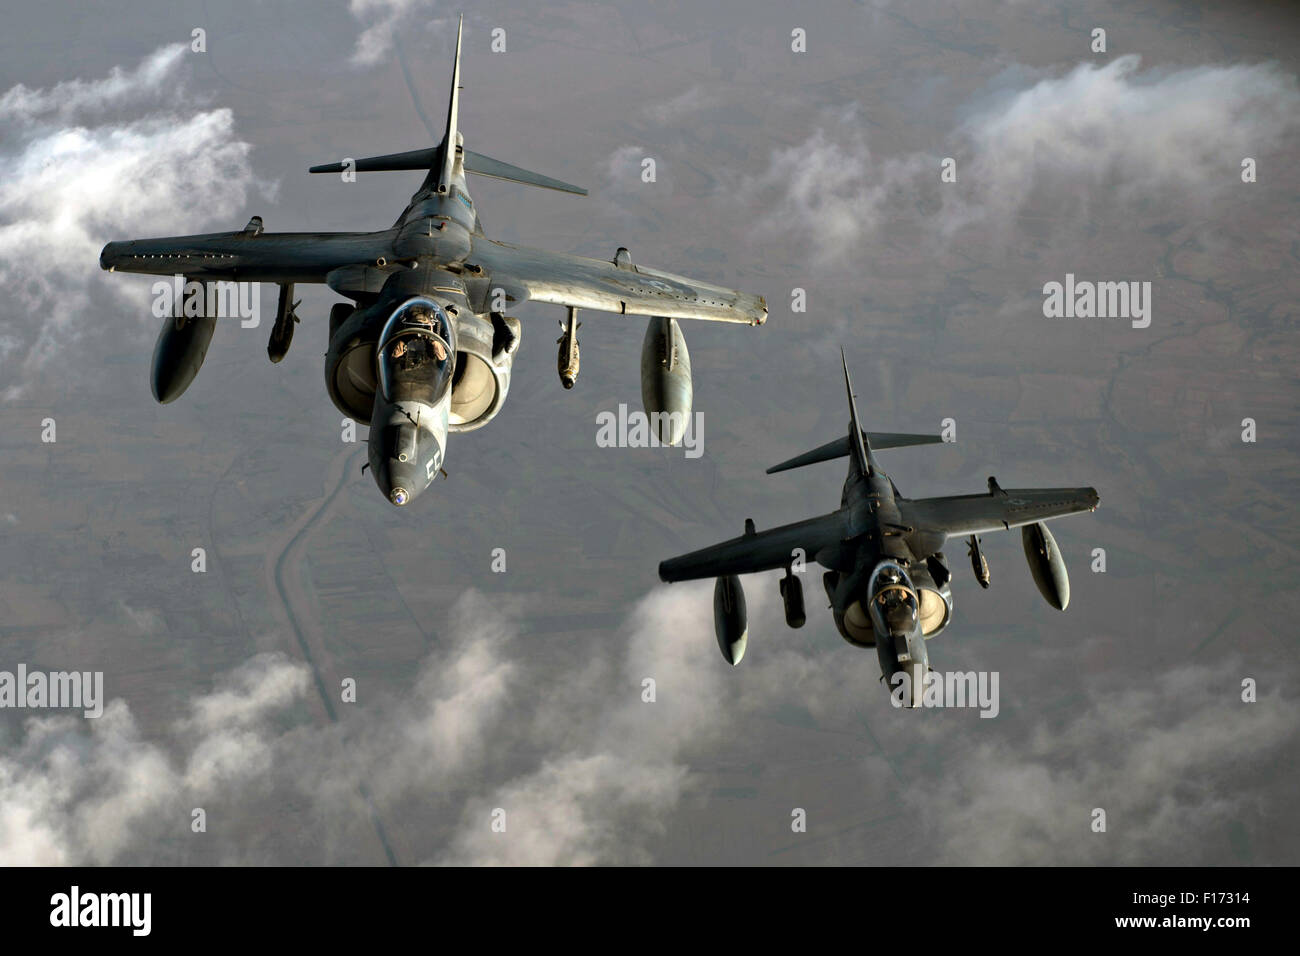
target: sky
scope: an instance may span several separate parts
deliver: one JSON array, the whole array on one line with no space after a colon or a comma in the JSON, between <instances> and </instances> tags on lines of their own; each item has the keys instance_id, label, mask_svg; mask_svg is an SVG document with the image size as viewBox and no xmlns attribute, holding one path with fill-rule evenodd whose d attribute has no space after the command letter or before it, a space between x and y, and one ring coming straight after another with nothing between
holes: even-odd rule
<instances>
[{"instance_id":1,"label":"sky","mask_svg":"<svg viewBox=\"0 0 1300 956\"><path fill-rule=\"evenodd\" d=\"M9 12L0 54L0 670L103 672L103 712L0 709L0 864L628 865L1293 864L1300 862L1300 824L1288 810L1298 784L1300 520L1292 503L1300 464L1297 373L1300 102L1295 11L1272 4L933 2L475 4L466 11L460 125L468 148L590 189L585 199L481 178L469 182L489 237L607 259L623 245L637 262L766 296L771 316L762 328L685 322L704 450L599 447L598 415L638 403L643 319L583 312L581 378L566 392L554 372L558 306L520 305L523 336L505 409L484 429L450 438L446 478L401 511L380 497L322 384L331 290L299 285L301 326L282 364L264 358L275 289L264 287L260 328L221 322L202 370L182 399L159 407L149 392L152 279L100 272L97 252L109 240L233 230L260 214L268 231L385 229L401 213L420 173L308 176L312 164L429 146L442 125L458 9L428 0L79 4L57 0ZM982 493L991 474L1005 487L1093 485L1101 508L1051 524L1071 572L1071 605L1058 613L1037 594L1015 533L984 536L993 585L982 591L952 541L954 620L928 647L938 670L999 674L1000 709L894 709L874 655L839 638L811 567L804 629L785 628L775 573L745 578L751 640L742 664L727 666L713 638L712 582L660 585L658 561L740 534L834 510L844 476L842 462L767 477L764 468L844 433L843 346L868 430L936 432L951 418L955 442L879 453L906 496ZM1077 281L1150 283L1150 322L1045 315L1045 284Z\"/></svg>"}]
</instances>

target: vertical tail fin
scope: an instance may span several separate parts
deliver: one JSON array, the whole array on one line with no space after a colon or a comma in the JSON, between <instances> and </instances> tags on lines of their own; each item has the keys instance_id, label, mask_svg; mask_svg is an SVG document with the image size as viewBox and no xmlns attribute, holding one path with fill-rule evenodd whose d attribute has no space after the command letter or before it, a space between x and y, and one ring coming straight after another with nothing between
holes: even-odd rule
<instances>
[{"instance_id":1,"label":"vertical tail fin","mask_svg":"<svg viewBox=\"0 0 1300 956\"><path fill-rule=\"evenodd\" d=\"M314 165L308 171L315 173L428 170L428 174L420 189L433 187L439 195L448 195L452 184L457 154L462 157L462 167L465 172L582 195L588 194L584 189L463 148L463 141L458 128L459 123L460 65L463 30L463 14L459 22L451 88L445 129L441 142L428 148L340 162Z\"/></svg>"},{"instance_id":2,"label":"vertical tail fin","mask_svg":"<svg viewBox=\"0 0 1300 956\"><path fill-rule=\"evenodd\" d=\"M851 457L853 466L863 475L873 476L877 467L873 450L943 443L943 437L933 435L885 432L866 432L862 430L844 351L841 347L843 371L851 418L848 434L809 451L782 462L767 469L767 473L771 474L847 456Z\"/></svg>"},{"instance_id":3,"label":"vertical tail fin","mask_svg":"<svg viewBox=\"0 0 1300 956\"><path fill-rule=\"evenodd\" d=\"M460 83L460 63L463 28L463 13L459 21L451 90L449 100L447 120L442 146L441 166L436 190L440 194L446 194L450 189L459 139L458 122Z\"/></svg>"},{"instance_id":4,"label":"vertical tail fin","mask_svg":"<svg viewBox=\"0 0 1300 956\"><path fill-rule=\"evenodd\" d=\"M849 442L853 459L862 473L868 476L872 474L871 458L864 434L859 421L855 397L844 351L841 346L842 363L851 419L849 431Z\"/></svg>"}]
</instances>

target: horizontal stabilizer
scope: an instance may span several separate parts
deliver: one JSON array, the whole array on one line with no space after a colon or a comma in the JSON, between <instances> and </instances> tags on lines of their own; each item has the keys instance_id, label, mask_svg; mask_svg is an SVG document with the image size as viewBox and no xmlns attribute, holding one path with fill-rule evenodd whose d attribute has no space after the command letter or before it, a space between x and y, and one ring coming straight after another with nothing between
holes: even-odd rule
<instances>
[{"instance_id":1,"label":"horizontal stabilizer","mask_svg":"<svg viewBox=\"0 0 1300 956\"><path fill-rule=\"evenodd\" d=\"M586 189L497 160L466 149L464 153L464 167L466 171L490 177L581 195L587 195Z\"/></svg>"},{"instance_id":2,"label":"horizontal stabilizer","mask_svg":"<svg viewBox=\"0 0 1300 956\"><path fill-rule=\"evenodd\" d=\"M848 456L852 450L849 437L846 435L814 449L766 469L766 474L772 474L838 458ZM943 439L936 435L868 432L864 430L862 436L873 451L892 448L938 443L942 443Z\"/></svg>"},{"instance_id":3,"label":"horizontal stabilizer","mask_svg":"<svg viewBox=\"0 0 1300 956\"><path fill-rule=\"evenodd\" d=\"M349 167L342 162L314 166L309 169L310 173L341 173L348 169L358 172L428 170L436 164L440 147L432 147L399 153L353 160Z\"/></svg>"},{"instance_id":4,"label":"horizontal stabilizer","mask_svg":"<svg viewBox=\"0 0 1300 956\"><path fill-rule=\"evenodd\" d=\"M342 161L310 167L310 173L342 173L348 168L356 172L427 170L433 168L439 161L440 146L354 160L348 167ZM586 196L588 190L467 150L463 150L463 162L465 171L491 177Z\"/></svg>"}]
</instances>

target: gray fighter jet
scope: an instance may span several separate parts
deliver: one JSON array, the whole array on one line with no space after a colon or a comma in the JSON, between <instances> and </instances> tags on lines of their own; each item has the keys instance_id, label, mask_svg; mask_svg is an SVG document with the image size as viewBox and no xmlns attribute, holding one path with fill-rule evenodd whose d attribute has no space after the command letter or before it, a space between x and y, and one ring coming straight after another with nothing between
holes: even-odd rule
<instances>
[{"instance_id":1,"label":"gray fighter jet","mask_svg":"<svg viewBox=\"0 0 1300 956\"><path fill-rule=\"evenodd\" d=\"M471 173L585 195L585 190L464 149L459 123L461 38L458 33L446 127L442 142L432 148L312 167L315 174L427 169L426 178L392 228L377 232L267 233L257 216L240 232L109 242L100 255L101 268L112 271L180 277L210 291L200 300L210 305L241 280L279 283L279 303L267 350L272 363L280 361L290 345L295 323L294 283L323 283L352 302L335 304L330 314L324 379L332 401L347 417L370 426L369 463L380 490L393 505L406 505L431 483L442 468L448 433L479 429L497 414L505 400L522 329L507 307L528 300L567 306L558 360L562 384L571 388L578 374L577 308L650 317L642 354L642 398L665 443L675 444L691 414L690 366L677 318L762 324L768 315L764 299L633 264L623 247L608 261L515 246L487 239L464 177ZM190 385L205 357L218 316L179 306L165 319L152 360L152 389L158 402L172 402Z\"/></svg>"},{"instance_id":2,"label":"gray fighter jet","mask_svg":"<svg viewBox=\"0 0 1300 956\"><path fill-rule=\"evenodd\" d=\"M1004 489L990 476L987 494L909 500L903 497L874 457L877 450L941 442L937 436L862 431L846 360L842 357L850 415L848 435L767 469L769 474L846 456L851 459L838 511L758 533L748 518L743 536L660 563L659 577L667 583L716 576L714 603L716 635L724 658L734 666L744 655L748 637L745 601L738 575L784 568L787 575L779 582L787 624L796 629L806 622L801 581L796 573L809 560L826 567L823 582L838 631L851 645L876 648L883 676L894 687L904 685L903 701L919 707L929 666L926 641L944 631L952 616L951 573L941 548L950 537L967 537L973 569L982 587L989 587L989 568L979 546L979 534L1021 526L1026 558L1039 591L1052 606L1063 611L1069 602L1069 583L1064 561L1044 520L1096 509L1100 499L1094 488Z\"/></svg>"}]
</instances>

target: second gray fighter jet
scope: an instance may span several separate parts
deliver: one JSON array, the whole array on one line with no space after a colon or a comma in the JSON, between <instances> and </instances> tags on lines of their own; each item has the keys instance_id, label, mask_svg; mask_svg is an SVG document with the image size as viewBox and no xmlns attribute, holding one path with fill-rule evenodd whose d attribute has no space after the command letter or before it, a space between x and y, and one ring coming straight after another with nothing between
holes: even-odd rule
<instances>
[{"instance_id":1,"label":"second gray fighter jet","mask_svg":"<svg viewBox=\"0 0 1300 956\"><path fill-rule=\"evenodd\" d=\"M725 660L734 665L744 656L748 638L746 607L738 575L784 568L787 573L780 583L787 625L797 628L806 623L802 587L797 571L813 560L824 567L823 583L838 630L851 645L875 648L883 676L909 706L920 706L929 665L926 642L943 631L952 616L951 572L941 549L950 537L966 537L976 578L987 588L990 574L979 545L979 534L1020 527L1027 560L1039 591L1051 606L1063 611L1070 601L1067 571L1056 541L1044 523L1047 519L1095 510L1100 500L1093 487L1003 490L991 476L986 494L918 499L905 499L875 459L875 450L941 442L937 436L862 431L846 360L842 359L850 416L848 435L767 469L769 474L847 456L851 459L839 509L829 514L760 532L747 520L743 536L660 563L659 576L667 582L716 577L714 606L716 635Z\"/></svg>"}]
</instances>

